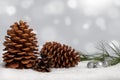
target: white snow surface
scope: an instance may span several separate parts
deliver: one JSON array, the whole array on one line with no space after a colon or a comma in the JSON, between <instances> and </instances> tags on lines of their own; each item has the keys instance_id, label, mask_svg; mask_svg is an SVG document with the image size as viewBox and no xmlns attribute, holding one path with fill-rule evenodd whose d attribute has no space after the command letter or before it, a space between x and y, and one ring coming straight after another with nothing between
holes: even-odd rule
<instances>
[{"instance_id":1,"label":"white snow surface","mask_svg":"<svg viewBox=\"0 0 120 80\"><path fill-rule=\"evenodd\" d=\"M4 65L4 63L1 63L0 66L0 80L120 80L120 64L117 64L117 65L104 68L96 68L88 69L86 66L88 61L82 61L84 62L80 62L78 66L71 68L66 68L68 69L64 68L60 69L61 68L57 69L53 68L51 72L47 73L48 72L41 73L43 72L39 72L29 69L21 69L23 70L15 69L6 68L2 65Z\"/></svg>"}]
</instances>

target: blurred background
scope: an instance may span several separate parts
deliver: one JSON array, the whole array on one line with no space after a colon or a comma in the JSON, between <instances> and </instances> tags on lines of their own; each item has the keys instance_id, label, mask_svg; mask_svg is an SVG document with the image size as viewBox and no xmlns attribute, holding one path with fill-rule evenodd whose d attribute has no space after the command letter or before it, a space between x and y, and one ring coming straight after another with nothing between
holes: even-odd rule
<instances>
[{"instance_id":1,"label":"blurred background","mask_svg":"<svg viewBox=\"0 0 120 80\"><path fill-rule=\"evenodd\" d=\"M3 46L2 44L4 40L4 37L6 34L7 29L9 29L10 25L17 21L22 20L27 21L30 26L30 27L34 29L35 33L37 33L37 37L39 42L40 47L41 46L47 41L55 41L69 45L73 47L78 50L82 51L86 53L92 54L96 52L96 44L100 41L105 41L118 43L120 39L120 0L0 0L0 50L2 53Z\"/></svg>"}]
</instances>

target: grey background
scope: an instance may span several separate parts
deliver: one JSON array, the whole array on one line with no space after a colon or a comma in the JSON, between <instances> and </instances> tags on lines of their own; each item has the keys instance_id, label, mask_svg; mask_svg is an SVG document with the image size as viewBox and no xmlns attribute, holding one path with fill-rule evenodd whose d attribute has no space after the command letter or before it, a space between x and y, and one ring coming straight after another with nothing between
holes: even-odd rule
<instances>
[{"instance_id":1,"label":"grey background","mask_svg":"<svg viewBox=\"0 0 120 80\"><path fill-rule=\"evenodd\" d=\"M105 41L112 42L110 41L117 43L120 39L120 0L0 0L0 50L1 54L0 54L2 57L2 52L3 46L2 44L4 40L4 37L6 34L7 29L15 22L21 20L27 21L31 28L33 28L36 33L37 33L37 37L39 42L40 47L41 46L47 41L55 41L70 45L78 50L91 54L97 51L95 47L98 42L102 40Z\"/></svg>"}]
</instances>

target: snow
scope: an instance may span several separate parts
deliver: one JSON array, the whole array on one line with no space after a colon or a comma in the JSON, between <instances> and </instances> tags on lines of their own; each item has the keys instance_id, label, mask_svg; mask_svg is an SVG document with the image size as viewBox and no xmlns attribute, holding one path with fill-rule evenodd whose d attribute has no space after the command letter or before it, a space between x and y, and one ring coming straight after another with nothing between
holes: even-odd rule
<instances>
[{"instance_id":1,"label":"snow","mask_svg":"<svg viewBox=\"0 0 120 80\"><path fill-rule=\"evenodd\" d=\"M78 66L71 68L64 69L66 68L60 69L52 69L52 71L47 73L48 72L41 73L43 72L39 72L29 69L25 69L21 70L15 69L5 68L3 65L3 63L0 64L0 80L120 80L120 75L119 77L120 71L120 64L117 64L117 65L105 68L94 68L90 69L86 68L86 63L87 65L88 61L82 61L84 62L80 62Z\"/></svg>"}]
</instances>

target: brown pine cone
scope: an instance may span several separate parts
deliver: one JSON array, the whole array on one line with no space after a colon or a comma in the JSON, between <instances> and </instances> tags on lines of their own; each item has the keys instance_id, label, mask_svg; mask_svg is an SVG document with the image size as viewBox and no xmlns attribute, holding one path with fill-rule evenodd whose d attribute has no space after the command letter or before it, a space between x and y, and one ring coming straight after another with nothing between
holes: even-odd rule
<instances>
[{"instance_id":1,"label":"brown pine cone","mask_svg":"<svg viewBox=\"0 0 120 80\"><path fill-rule=\"evenodd\" d=\"M50 72L51 71L50 66L51 63L50 62L49 58L45 57L47 58L41 58L37 59L34 67L34 70L41 72Z\"/></svg>"},{"instance_id":2,"label":"brown pine cone","mask_svg":"<svg viewBox=\"0 0 120 80\"><path fill-rule=\"evenodd\" d=\"M51 64L52 62L51 67L60 68L66 67L65 68L73 67L78 64L79 60L80 62L80 57L78 52L75 52L75 50L68 46L64 44L63 45L59 43L55 42L47 42L47 43L43 45L43 47L40 52L41 57L44 58L47 56L47 57L51 58Z\"/></svg>"},{"instance_id":3,"label":"brown pine cone","mask_svg":"<svg viewBox=\"0 0 120 80\"><path fill-rule=\"evenodd\" d=\"M27 22L23 22L21 19L18 24L16 21L11 27L10 25L11 29L7 30L7 36L5 36L5 40L4 42L5 50L4 48L5 53L3 55L3 59L5 63L6 61L6 67L13 68L21 69L22 68L32 68L34 66L36 57L35 53L36 54L38 50L37 47L38 47L36 39L36 34L32 32L33 30L34 29L29 29L29 26L25 23Z\"/></svg>"}]
</instances>

